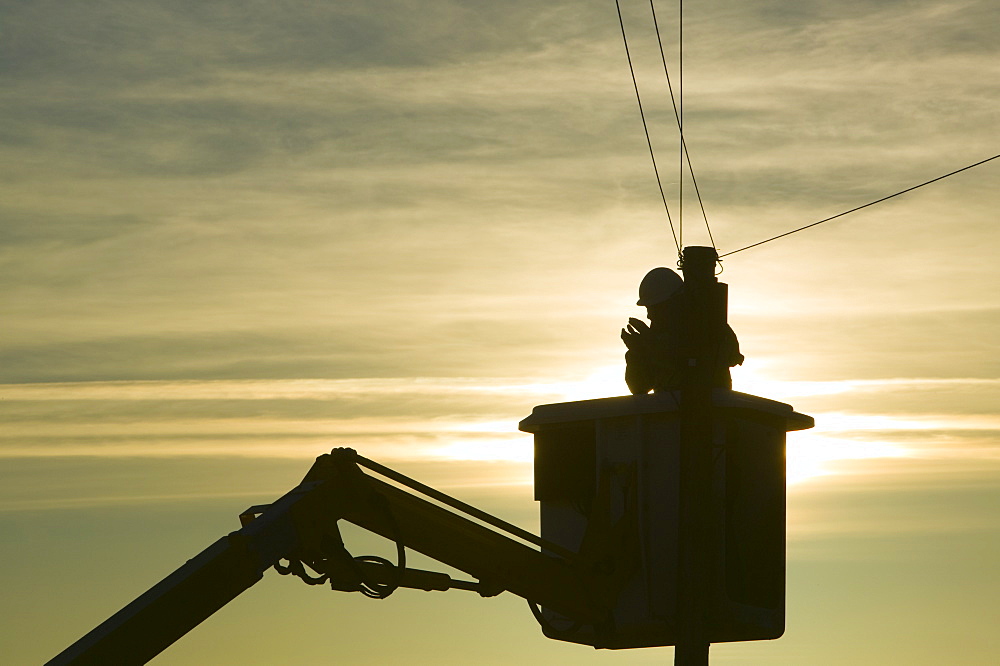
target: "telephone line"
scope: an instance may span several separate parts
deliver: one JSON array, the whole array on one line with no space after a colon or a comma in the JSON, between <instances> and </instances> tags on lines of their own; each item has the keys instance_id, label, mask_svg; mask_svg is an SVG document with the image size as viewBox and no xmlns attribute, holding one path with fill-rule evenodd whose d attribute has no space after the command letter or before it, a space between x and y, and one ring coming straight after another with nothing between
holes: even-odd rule
<instances>
[{"instance_id":1,"label":"telephone line","mask_svg":"<svg viewBox=\"0 0 1000 666\"><path fill-rule=\"evenodd\" d=\"M980 161L892 194L832 216L792 230L724 254L720 255L719 259L784 237L841 217L901 195L986 163L999 158L999 154Z\"/></svg>"},{"instance_id":2,"label":"telephone line","mask_svg":"<svg viewBox=\"0 0 1000 666\"><path fill-rule=\"evenodd\" d=\"M615 0L625 49L641 119L659 191L665 208L673 239L678 253L682 250L676 233L659 174L651 141L642 105L639 91L627 41L626 33L619 0Z\"/></svg>"}]
</instances>

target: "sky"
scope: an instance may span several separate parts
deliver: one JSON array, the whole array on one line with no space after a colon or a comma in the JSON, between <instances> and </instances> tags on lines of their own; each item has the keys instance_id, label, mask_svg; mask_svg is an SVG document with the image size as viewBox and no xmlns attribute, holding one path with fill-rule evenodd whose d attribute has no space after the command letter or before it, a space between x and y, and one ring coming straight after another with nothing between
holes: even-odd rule
<instances>
[{"instance_id":1,"label":"sky","mask_svg":"<svg viewBox=\"0 0 1000 666\"><path fill-rule=\"evenodd\" d=\"M634 315L637 283L652 266L674 266L676 251L650 162L613 2L437 1L306 2L101 0L87 3L0 0L0 562L0 649L6 663L43 663L220 536L238 528L237 514L294 488L318 454L345 445L533 531L539 527L531 486L532 439L516 427L536 404L627 394L619 329ZM816 419L816 429L789 434L787 630L781 640L713 646L713 664L997 664L1000 581L1000 318L999 160L870 208L722 260L732 322L748 360L733 372L734 389L790 403ZM772 0L689 2L683 8L683 102L685 137L712 234L710 240L689 179L679 176L676 127L647 3L621 0L629 44L664 188L684 245L714 244L723 254L857 206L1000 153L1000 6L987 0ZM544 639L520 598L402 591L383 601L307 587L273 573L156 659L155 663L669 664L672 648L601 652ZM679 91L677 2L655 4L675 90ZM347 544L357 554L391 548L358 532Z\"/></svg>"}]
</instances>

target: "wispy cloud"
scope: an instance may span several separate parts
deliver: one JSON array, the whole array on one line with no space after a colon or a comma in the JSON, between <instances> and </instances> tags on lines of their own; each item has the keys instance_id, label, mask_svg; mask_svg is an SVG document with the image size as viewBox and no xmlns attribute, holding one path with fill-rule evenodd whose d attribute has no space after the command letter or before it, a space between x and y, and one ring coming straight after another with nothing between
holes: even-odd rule
<instances>
[{"instance_id":1,"label":"wispy cloud","mask_svg":"<svg viewBox=\"0 0 1000 666\"><path fill-rule=\"evenodd\" d=\"M317 380L124 381L41 384L11 384L0 387L8 427L0 453L3 457L144 456L160 457L213 456L307 458L338 446L349 446L388 460L500 460L525 463L531 460L531 437L517 431L517 423L535 404L619 393L617 366L575 382L546 382L535 379L437 378L430 377ZM848 412L814 411L816 429L789 435L788 463L790 484L800 484L819 477L882 474L900 461L938 461L938 478L1000 464L1000 447L995 446L1000 420L994 413L943 412L891 413L857 410ZM996 380L889 379L834 382L764 382L762 394L783 399L849 394L859 405L879 401L881 394L921 388L957 386L977 390L997 390ZM915 468L908 463L897 468L924 476L930 468Z\"/></svg>"}]
</instances>

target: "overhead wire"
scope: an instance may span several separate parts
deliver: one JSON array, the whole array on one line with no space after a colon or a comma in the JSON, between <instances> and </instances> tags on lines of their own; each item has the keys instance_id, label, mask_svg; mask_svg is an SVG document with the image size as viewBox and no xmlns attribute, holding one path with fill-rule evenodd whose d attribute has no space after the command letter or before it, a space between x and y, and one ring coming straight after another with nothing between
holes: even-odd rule
<instances>
[{"instance_id":1,"label":"overhead wire","mask_svg":"<svg viewBox=\"0 0 1000 666\"><path fill-rule=\"evenodd\" d=\"M679 234L681 244L683 248L683 205L684 183L684 131L683 127L684 119L683 69L683 0L679 0L678 5L678 71L679 79L678 86L679 108L678 124L679 140L679 160L678 204Z\"/></svg>"},{"instance_id":2,"label":"overhead wire","mask_svg":"<svg viewBox=\"0 0 1000 666\"><path fill-rule=\"evenodd\" d=\"M706 211L690 157L683 131L683 125L667 64L661 36L655 11L654 0L650 0L650 8L662 63L674 114L680 137L680 147L682 163L681 170L681 183L683 183L683 163L686 162L687 167L709 238L714 248L715 244ZM682 216L683 209L682 207L678 217Z\"/></svg>"},{"instance_id":3,"label":"overhead wire","mask_svg":"<svg viewBox=\"0 0 1000 666\"><path fill-rule=\"evenodd\" d=\"M620 0L615 0L624 46L654 173L670 226L672 236L679 255L681 254L683 239L683 214L684 168L686 164L708 234L713 247L715 243L684 136L683 63L683 0L678 0L678 90L676 98L670 76L655 10L654 0L650 0L650 8L665 76L679 134L679 153L678 230L675 229L657 165L629 48L620 4ZM999 158L998 154L897 192L817 221L720 255L719 259L765 244L839 218L920 188Z\"/></svg>"},{"instance_id":4,"label":"overhead wire","mask_svg":"<svg viewBox=\"0 0 1000 666\"><path fill-rule=\"evenodd\" d=\"M734 254L764 244L844 216L909 192L981 165L996 159L1000 158L1000 154L998 154L932 179L862 205L850 209L840 213L775 236L720 255L720 258Z\"/></svg>"},{"instance_id":5,"label":"overhead wire","mask_svg":"<svg viewBox=\"0 0 1000 666\"><path fill-rule=\"evenodd\" d=\"M626 33L619 0L615 0L624 45L642 123L658 187L667 216L673 238L677 251L681 253L681 246L673 222L657 166L653 148L643 108L628 44Z\"/></svg>"}]
</instances>

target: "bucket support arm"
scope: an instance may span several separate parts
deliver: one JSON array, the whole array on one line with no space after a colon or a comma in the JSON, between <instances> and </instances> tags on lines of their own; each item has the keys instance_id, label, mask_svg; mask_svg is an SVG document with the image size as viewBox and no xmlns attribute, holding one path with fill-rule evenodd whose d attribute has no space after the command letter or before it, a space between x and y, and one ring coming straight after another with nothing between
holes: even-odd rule
<instances>
[{"instance_id":1,"label":"bucket support arm","mask_svg":"<svg viewBox=\"0 0 1000 666\"><path fill-rule=\"evenodd\" d=\"M357 580L366 578L380 588L410 587L427 590L470 589L488 597L505 590L554 610L583 624L602 624L609 616L611 587L559 546L531 538L545 553L363 472L358 463L365 460L350 449L338 449L319 457L301 484L270 505L253 507L240 516L243 527L215 542L50 661L51 666L95 664L144 664L261 579L265 571L285 559L304 562L324 574L320 579L338 590L357 590ZM455 581L444 574L397 567L352 559L343 548L337 525L341 519L396 542L400 553L407 547L473 576L478 582ZM385 469L371 462L368 467Z\"/></svg>"}]
</instances>

